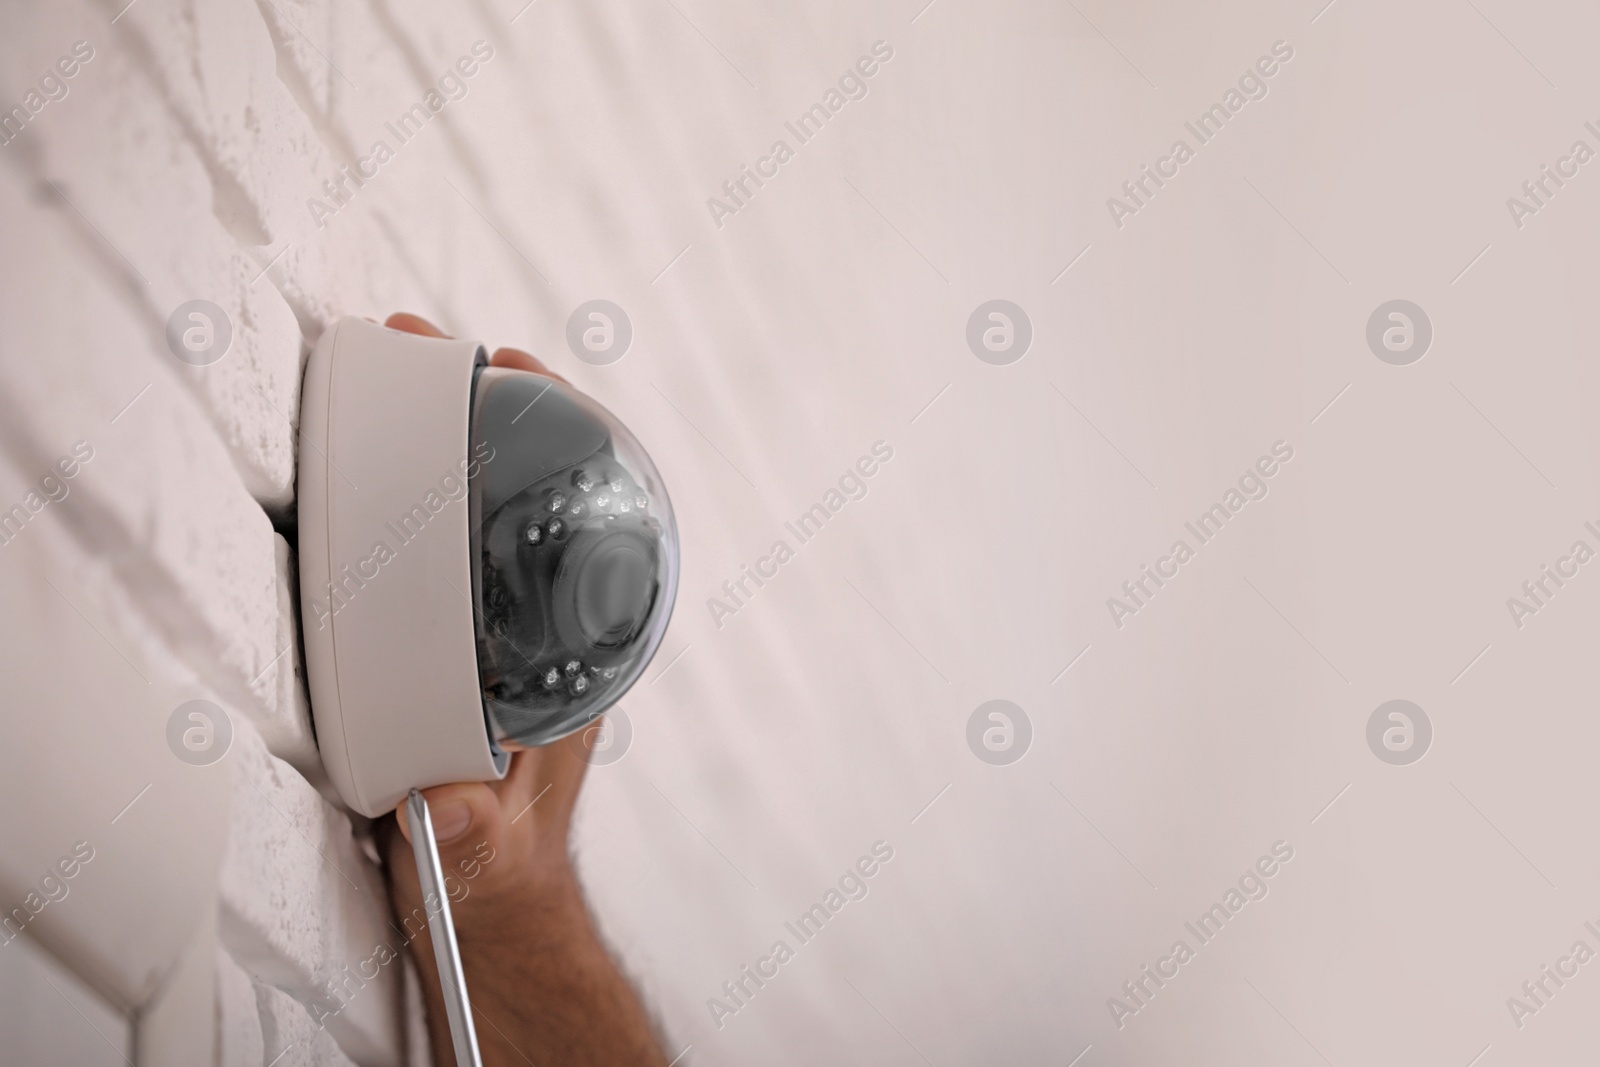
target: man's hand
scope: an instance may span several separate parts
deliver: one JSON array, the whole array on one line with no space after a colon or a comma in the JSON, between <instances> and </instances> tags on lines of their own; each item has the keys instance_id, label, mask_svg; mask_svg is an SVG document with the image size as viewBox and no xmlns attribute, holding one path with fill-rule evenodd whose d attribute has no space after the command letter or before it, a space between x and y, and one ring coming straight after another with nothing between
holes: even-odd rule
<instances>
[{"instance_id":1,"label":"man's hand","mask_svg":"<svg viewBox=\"0 0 1600 1067\"><path fill-rule=\"evenodd\" d=\"M569 858L569 823L587 766L582 737L600 723L549 747L514 751L507 776L499 782L450 784L425 790L446 879L479 1042L486 1067L505 1065L662 1065L666 1062L642 1005L602 943L589 914ZM379 841L387 860L391 900L417 962L428 1004L428 1024L436 1061L443 1066L455 1063L430 935L421 928L426 919L404 803L377 825ZM502 347L492 357L491 364L558 377L527 353ZM384 323L387 327L428 336L445 337L435 326L413 315L395 314Z\"/></svg>"}]
</instances>

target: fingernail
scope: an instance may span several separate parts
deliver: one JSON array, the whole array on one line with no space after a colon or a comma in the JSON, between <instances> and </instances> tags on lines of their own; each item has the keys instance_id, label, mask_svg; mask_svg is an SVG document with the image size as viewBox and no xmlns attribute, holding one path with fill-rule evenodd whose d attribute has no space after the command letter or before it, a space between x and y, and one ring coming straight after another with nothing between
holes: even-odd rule
<instances>
[{"instance_id":1,"label":"fingernail","mask_svg":"<svg viewBox=\"0 0 1600 1067\"><path fill-rule=\"evenodd\" d=\"M448 801L430 809L431 820L436 840L440 842L447 842L463 835L470 826L472 819L471 808L465 801Z\"/></svg>"}]
</instances>

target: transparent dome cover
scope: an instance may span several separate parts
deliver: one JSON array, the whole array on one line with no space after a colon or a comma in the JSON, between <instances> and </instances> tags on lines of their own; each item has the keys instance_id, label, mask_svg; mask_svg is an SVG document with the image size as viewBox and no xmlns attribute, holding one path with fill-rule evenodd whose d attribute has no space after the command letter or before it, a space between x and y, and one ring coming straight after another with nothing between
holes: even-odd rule
<instances>
[{"instance_id":1,"label":"transparent dome cover","mask_svg":"<svg viewBox=\"0 0 1600 1067\"><path fill-rule=\"evenodd\" d=\"M561 382L530 372L487 366L477 371L470 428L470 511L478 666L492 740L532 746L552 742L589 724L628 690L652 659L667 626L676 594L679 561L676 524L661 477L634 436L598 403Z\"/></svg>"}]
</instances>

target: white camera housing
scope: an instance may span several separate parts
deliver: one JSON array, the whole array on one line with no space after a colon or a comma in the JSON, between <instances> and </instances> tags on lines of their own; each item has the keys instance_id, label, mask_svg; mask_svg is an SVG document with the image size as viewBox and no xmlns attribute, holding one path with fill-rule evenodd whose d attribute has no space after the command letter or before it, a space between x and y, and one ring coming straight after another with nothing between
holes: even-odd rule
<instances>
[{"instance_id":1,"label":"white camera housing","mask_svg":"<svg viewBox=\"0 0 1600 1067\"><path fill-rule=\"evenodd\" d=\"M428 338L345 317L324 333L310 358L303 385L298 495L302 630L317 741L330 779L350 807L372 818L394 810L412 788L503 777L512 747L547 743L591 723L642 674L665 632L677 584L677 533L668 497L647 455L614 417L572 388L542 375L487 366L486 350L476 342Z\"/></svg>"}]
</instances>

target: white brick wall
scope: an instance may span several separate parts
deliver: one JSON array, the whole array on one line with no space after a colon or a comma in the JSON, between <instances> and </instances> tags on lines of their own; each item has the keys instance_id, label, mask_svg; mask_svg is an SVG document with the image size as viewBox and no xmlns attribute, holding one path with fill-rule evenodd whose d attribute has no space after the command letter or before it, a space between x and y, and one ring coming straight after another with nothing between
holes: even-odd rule
<instances>
[{"instance_id":1,"label":"white brick wall","mask_svg":"<svg viewBox=\"0 0 1600 1067\"><path fill-rule=\"evenodd\" d=\"M291 520L299 372L308 343L332 311L419 300L415 290L345 268L310 240L298 191L331 167L325 117L305 109L281 77L266 5L145 3L110 24L121 5L70 3L15 14L0 55L8 99L22 99L22 72L42 71L80 39L95 49L69 88L0 153L5 248L3 384L7 506L80 438L95 450L61 503L50 504L6 549L8 574L40 567L80 632L55 635L57 645L105 659L116 681L91 702L134 688L161 691L144 702L157 741L171 707L196 696L222 704L236 729L230 753L216 768L194 769L152 752L146 806L183 775L204 780L226 821L188 870L152 871L154 884L186 875L216 907L215 1042L182 1043L211 1024L192 1018L140 1024L143 1061L176 1063L196 1051L225 1063L398 1064L423 1061L427 1045L406 1017L406 978L401 967L386 968L319 1027L340 974L390 937L382 878L347 814L329 799L315 749L295 629L298 605L290 547L272 524ZM151 995L202 931L179 893L142 920L164 940L114 935L83 947L72 895L40 917L33 934L88 974L114 1011L153 1010ZM216 301L234 324L232 349L215 366L188 368L167 352L163 334L170 309L195 296ZM17 840L7 841L5 895L20 899L35 863ZM135 849L155 868L183 821L150 827ZM347 221L348 248L386 244L369 220ZM123 877L102 843L100 860L80 877ZM128 831L143 808L135 807L108 834Z\"/></svg>"},{"instance_id":2,"label":"white brick wall","mask_svg":"<svg viewBox=\"0 0 1600 1067\"><path fill-rule=\"evenodd\" d=\"M300 660L292 551L272 523L291 523L299 369L318 332L336 314L418 308L452 324L444 290L516 303L511 281L488 269L467 280L451 271L479 243L455 232L474 209L455 202L434 210L439 191L383 181L321 230L304 205L341 161L359 156L380 113L418 98L417 75L451 60L485 32L430 13L316 3L189 3L146 0L137 6L73 0L46 10L16 11L0 51L4 99L21 101L31 81L80 40L94 51L53 101L3 151L4 316L8 329L0 372L8 506L78 439L95 449L64 503L50 505L6 551L11 569L43 568L67 608L87 622L119 692L131 684L162 690L147 701L153 725L181 700L204 696L227 709L236 731L231 751L206 784L227 794L227 823L193 875L216 909L215 940L215 1052L223 1063L401 1064L426 1058L413 975L390 966L349 998L349 968L391 938L381 875L319 769ZM205 933L172 906L165 963L138 939L75 948L83 930L51 931L48 914L35 932L99 985L112 1011L150 1006L155 984ZM220 305L235 331L227 357L207 368L181 365L165 347L166 317L180 302L199 297ZM159 1043L199 1023L181 1019L142 1026L147 1059L197 1051ZM7 896L27 891L29 851L12 841ZM366 83L362 104L326 57L332 51ZM189 770L156 755L149 771L158 783ZM491 212L480 173L462 183ZM472 155L459 131L433 134ZM139 842L157 852L171 825ZM436 33L449 39L444 51L419 41ZM336 986L349 1004L328 1016ZM181 997L167 1012L194 1011Z\"/></svg>"}]
</instances>

